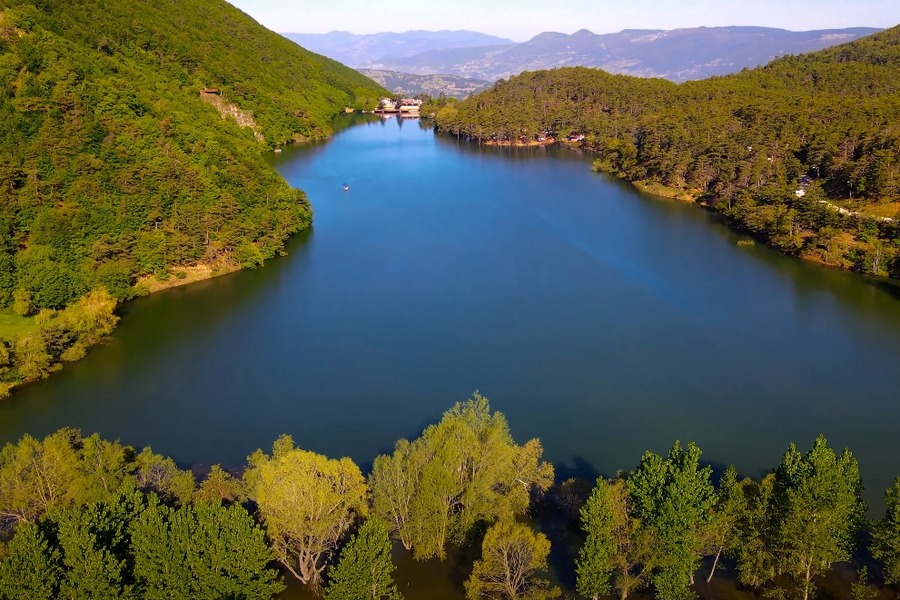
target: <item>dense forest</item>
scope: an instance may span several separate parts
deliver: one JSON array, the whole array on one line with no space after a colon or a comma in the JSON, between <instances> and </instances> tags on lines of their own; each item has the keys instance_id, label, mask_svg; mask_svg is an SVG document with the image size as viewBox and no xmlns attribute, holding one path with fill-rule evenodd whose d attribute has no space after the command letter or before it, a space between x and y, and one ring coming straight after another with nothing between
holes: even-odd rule
<instances>
[{"instance_id":1,"label":"dense forest","mask_svg":"<svg viewBox=\"0 0 900 600\"><path fill-rule=\"evenodd\" d=\"M848 450L835 452L821 435L805 453L790 444L778 466L760 479L742 477L729 466L716 483L697 446L675 443L666 456L647 451L634 469L610 479L555 481L553 466L543 460L540 440L516 444L505 418L478 394L457 404L414 440L399 440L390 454L377 456L367 477L350 458L333 459L297 447L288 435L276 440L270 453L254 451L240 476L214 465L198 485L194 474L148 448L141 451L67 428L39 440L26 436L0 450L0 600L48 600L56 598L270 598L285 588L282 572L330 600L400 599L391 548L401 546L417 560L447 560L451 549L468 564L455 575L468 600L560 598L563 590L546 579L551 541L527 516L537 510L553 511L568 522L571 558L554 564L560 579L573 582L580 596L626 598L638 591L663 600L696 599L699 579L726 578L752 597L811 597L839 563L858 570L847 584L856 600L874 599L881 585L900 584L900 477L887 492L885 518L867 524L857 461Z\"/></svg>"},{"instance_id":2,"label":"dense forest","mask_svg":"<svg viewBox=\"0 0 900 600\"><path fill-rule=\"evenodd\" d=\"M483 143L518 144L541 138L577 144L597 153L595 169L615 174L655 193L693 199L719 212L736 227L788 253L874 275L900 277L900 26L853 42L806 55L784 57L762 67L732 75L679 84L605 73L600 70L579 67L524 73L464 101L433 104L437 129Z\"/></svg>"},{"instance_id":3,"label":"dense forest","mask_svg":"<svg viewBox=\"0 0 900 600\"><path fill-rule=\"evenodd\" d=\"M119 302L140 291L140 282L184 278L192 267L202 266L212 273L257 265L280 251L287 237L309 225L312 211L303 192L291 188L264 160L263 153L281 144L324 137L331 133L330 119L346 107L372 106L383 89L362 75L331 60L309 52L265 28L222 0L171 0L149 3L138 0L36 1L0 0L0 211L0 392L16 383L40 377L59 360L76 359L91 336L56 335L62 328L46 326L86 293L107 294Z\"/></svg>"}]
</instances>

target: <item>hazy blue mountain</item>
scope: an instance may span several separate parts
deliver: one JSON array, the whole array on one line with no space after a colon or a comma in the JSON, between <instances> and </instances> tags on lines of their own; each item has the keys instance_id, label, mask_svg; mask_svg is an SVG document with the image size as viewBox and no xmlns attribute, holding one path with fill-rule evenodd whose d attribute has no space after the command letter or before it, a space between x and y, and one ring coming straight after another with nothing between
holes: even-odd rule
<instances>
[{"instance_id":1,"label":"hazy blue mountain","mask_svg":"<svg viewBox=\"0 0 900 600\"><path fill-rule=\"evenodd\" d=\"M422 94L428 94L434 97L442 95L463 99L470 95L481 91L491 86L492 82L452 75L433 74L429 75L420 75L391 71L364 69L358 69L361 73L395 94L410 97Z\"/></svg>"},{"instance_id":2,"label":"hazy blue mountain","mask_svg":"<svg viewBox=\"0 0 900 600\"><path fill-rule=\"evenodd\" d=\"M773 28L735 27L706 27L670 30L624 30L618 33L598 35L584 29L570 35L551 32L541 33L525 43L476 47L435 49L412 55L395 55L369 61L366 67L420 74L442 73L489 80L495 80L522 72L566 66L586 66L599 67L610 72L647 77L661 77L675 81L681 81L731 73L766 63L782 55L806 53L853 40L880 31L873 28L850 28L796 32Z\"/></svg>"},{"instance_id":3,"label":"hazy blue mountain","mask_svg":"<svg viewBox=\"0 0 900 600\"><path fill-rule=\"evenodd\" d=\"M282 33L282 35L311 51L321 54L355 68L366 67L379 62L383 57L402 58L434 50L471 47L487 47L495 45L511 45L511 40L476 32L462 30L456 31L443 30L434 32L430 31L416 30L402 33L387 32L374 34L360 35L339 31L322 34Z\"/></svg>"}]
</instances>

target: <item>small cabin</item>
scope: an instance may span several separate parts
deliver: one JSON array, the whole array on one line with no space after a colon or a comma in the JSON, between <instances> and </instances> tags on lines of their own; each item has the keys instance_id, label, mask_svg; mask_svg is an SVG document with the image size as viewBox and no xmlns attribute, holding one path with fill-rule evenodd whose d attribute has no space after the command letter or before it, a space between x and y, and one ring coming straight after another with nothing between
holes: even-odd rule
<instances>
[{"instance_id":1,"label":"small cabin","mask_svg":"<svg viewBox=\"0 0 900 600\"><path fill-rule=\"evenodd\" d=\"M202 88L200 91L200 95L203 96L217 95L221 95L221 90L217 88Z\"/></svg>"}]
</instances>

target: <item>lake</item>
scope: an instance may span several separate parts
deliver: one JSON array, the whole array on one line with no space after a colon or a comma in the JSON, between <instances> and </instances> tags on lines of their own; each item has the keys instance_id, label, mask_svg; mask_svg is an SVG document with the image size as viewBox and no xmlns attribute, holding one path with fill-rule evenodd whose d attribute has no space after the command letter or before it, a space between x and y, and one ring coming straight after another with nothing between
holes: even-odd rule
<instances>
[{"instance_id":1,"label":"lake","mask_svg":"<svg viewBox=\"0 0 900 600\"><path fill-rule=\"evenodd\" d=\"M345 116L342 131L327 142L289 148L270 160L291 184L306 190L315 208L314 227L289 242L286 255L260 267L129 302L111 342L91 350L87 358L0 403L0 442L16 441L25 431L40 437L66 424L171 456L183 464L242 466L247 455L287 432L306 450L354 458L365 470L400 437L415 437L453 404L478 390L506 415L517 441L539 436L559 476L609 474L634 468L645 449L665 453L675 440L696 441L712 465L735 464L742 473L757 477L776 466L790 441L805 451L820 432L836 447L848 446L859 459L867 497L880 514L882 492L900 472L900 299L887 282L804 263L761 246L737 247L738 236L697 206L653 197L590 170L590 157L573 150L489 148L435 135L424 123Z\"/></svg>"}]
</instances>

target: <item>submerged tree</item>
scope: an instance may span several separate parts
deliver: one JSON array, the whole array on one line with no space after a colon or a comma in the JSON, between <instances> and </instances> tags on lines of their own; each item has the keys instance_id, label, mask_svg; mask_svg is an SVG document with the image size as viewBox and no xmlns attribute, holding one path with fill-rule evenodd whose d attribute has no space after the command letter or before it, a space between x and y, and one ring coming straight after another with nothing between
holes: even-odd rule
<instances>
[{"instance_id":1,"label":"submerged tree","mask_svg":"<svg viewBox=\"0 0 900 600\"><path fill-rule=\"evenodd\" d=\"M482 544L482 558L475 562L472 573L465 584L467 599L472 600L540 600L556 598L561 594L559 588L550 585L548 581L534 577L536 573L548 569L547 558L550 551L550 542L543 534L534 532L529 526L502 519L488 529Z\"/></svg>"},{"instance_id":2,"label":"submerged tree","mask_svg":"<svg viewBox=\"0 0 900 600\"><path fill-rule=\"evenodd\" d=\"M412 444L403 438L396 443L395 450L392 455L381 455L375 458L369 483L372 493L373 511L388 523L390 531L394 533L405 549L411 550L414 542L413 529L413 500L417 493L424 463L423 444Z\"/></svg>"},{"instance_id":3,"label":"submerged tree","mask_svg":"<svg viewBox=\"0 0 900 600\"><path fill-rule=\"evenodd\" d=\"M317 588L322 585L322 575L343 537L356 520L367 513L366 483L357 465L349 458L333 459L311 452L295 448L291 436L283 436L274 443L271 458L258 450L249 458L250 466L245 474L249 495L255 499L270 540L274 558L302 582Z\"/></svg>"},{"instance_id":4,"label":"submerged tree","mask_svg":"<svg viewBox=\"0 0 900 600\"><path fill-rule=\"evenodd\" d=\"M659 597L665 600L686 600L695 596L689 587L694 581L694 574L699 565L703 542L702 533L708 522L715 502L715 491L710 480L711 468L699 466L701 450L691 442L684 450L677 441L666 459L651 452L646 453L637 468L629 477L627 482L629 494L634 506L634 514L643 525L654 529L656 538L653 582Z\"/></svg>"},{"instance_id":5,"label":"submerged tree","mask_svg":"<svg viewBox=\"0 0 900 600\"><path fill-rule=\"evenodd\" d=\"M243 501L246 497L242 480L236 478L226 471L219 465L213 465L208 474L201 484L196 493L197 500L230 504Z\"/></svg>"},{"instance_id":6,"label":"submerged tree","mask_svg":"<svg viewBox=\"0 0 900 600\"><path fill-rule=\"evenodd\" d=\"M775 484L775 474L769 474L758 483L747 478L739 484L743 497L744 509L740 515L737 524L737 534L729 549L737 564L738 578L742 584L758 589L775 576L776 571L774 554L775 538L775 524L773 496Z\"/></svg>"},{"instance_id":7,"label":"submerged tree","mask_svg":"<svg viewBox=\"0 0 900 600\"><path fill-rule=\"evenodd\" d=\"M643 587L653 566L654 531L643 526L633 515L630 508L631 503L625 480L619 479L608 481L600 477L591 495L581 511L583 531L588 535L576 562L578 593L595 599L615 590L621 600L626 600L631 592Z\"/></svg>"},{"instance_id":8,"label":"submerged tree","mask_svg":"<svg viewBox=\"0 0 900 600\"><path fill-rule=\"evenodd\" d=\"M326 600L403 600L392 575L396 568L391 557L391 544L385 524L376 516L367 519L356 534L341 551L337 565L329 568L329 582L325 596Z\"/></svg>"},{"instance_id":9,"label":"submerged tree","mask_svg":"<svg viewBox=\"0 0 900 600\"><path fill-rule=\"evenodd\" d=\"M392 456L380 456L375 460L370 481L376 513L387 522L398 539L420 559L445 556L447 543L462 543L479 521L489 521L524 513L529 505L532 493L548 489L553 480L553 466L541 460L542 447L536 438L519 447L512 439L505 417L500 412L491 413L487 399L476 393L469 401L457 404L445 414L439 423L428 427L419 438L412 442L400 440Z\"/></svg>"},{"instance_id":10,"label":"submerged tree","mask_svg":"<svg viewBox=\"0 0 900 600\"><path fill-rule=\"evenodd\" d=\"M886 509L884 518L874 526L873 533L872 555L884 565L885 582L891 584L900 583L900 478L899 476L885 494Z\"/></svg>"},{"instance_id":11,"label":"submerged tree","mask_svg":"<svg viewBox=\"0 0 900 600\"><path fill-rule=\"evenodd\" d=\"M819 435L811 448L804 456L791 444L776 472L774 493L776 538L775 555L779 571L797 577L802 587L803 599L807 600L813 589L813 579L826 570L835 562L849 560L854 548L856 536L864 521L865 505L861 497L862 488L857 461L846 448L839 456L827 446L826 438Z\"/></svg>"},{"instance_id":12,"label":"submerged tree","mask_svg":"<svg viewBox=\"0 0 900 600\"><path fill-rule=\"evenodd\" d=\"M706 525L701 532L701 544L704 555L713 556L713 563L706 581L708 583L712 580L721 557L735 544L739 520L746 509L746 501L741 483L737 479L737 471L733 466L729 466L722 475L717 489L715 506Z\"/></svg>"},{"instance_id":13,"label":"submerged tree","mask_svg":"<svg viewBox=\"0 0 900 600\"><path fill-rule=\"evenodd\" d=\"M609 594L612 588L611 581L614 575L616 555L618 550L614 536L615 526L615 508L610 489L612 484L602 477L597 480L596 485L586 503L581 510L582 529L586 535L586 540L580 551L576 562L577 588L580 594L597 600L599 596Z\"/></svg>"}]
</instances>

